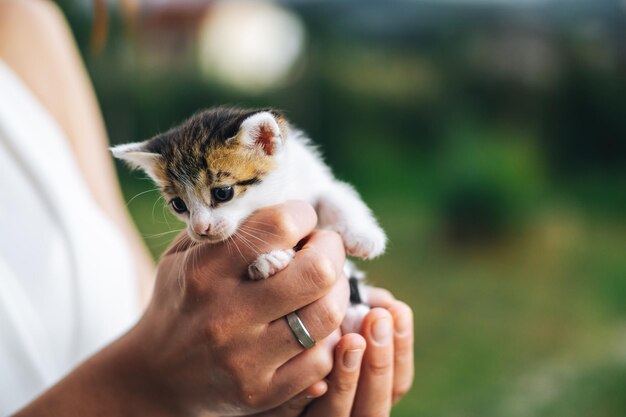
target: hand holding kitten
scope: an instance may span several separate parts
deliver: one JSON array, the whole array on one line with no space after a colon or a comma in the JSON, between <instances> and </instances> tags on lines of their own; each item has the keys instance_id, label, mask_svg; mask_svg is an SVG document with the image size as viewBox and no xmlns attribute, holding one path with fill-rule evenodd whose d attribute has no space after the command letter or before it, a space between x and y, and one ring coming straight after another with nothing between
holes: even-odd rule
<instances>
[{"instance_id":1,"label":"hand holding kitten","mask_svg":"<svg viewBox=\"0 0 626 417\"><path fill-rule=\"evenodd\" d=\"M263 282L241 281L247 265L256 255L251 248L241 247L241 256L232 256L226 244L199 245L185 237L180 238L161 259L152 302L130 338L133 350L142 354L133 358L133 366L140 368L138 374L151 376L157 392L169 393L163 400L168 403L153 406L178 408L185 413L200 410L222 414L248 414L277 406L325 377L332 368L333 347L339 339L338 328L348 303L348 287L342 273L344 259L341 241L335 233L313 230L317 217L310 206L300 202L289 202L283 205L259 210L248 221L259 223L267 235L265 250L275 247L292 247L308 235L307 241L292 262L290 268ZM318 343L314 348L303 352L282 317L297 309Z\"/></svg>"},{"instance_id":2,"label":"hand holding kitten","mask_svg":"<svg viewBox=\"0 0 626 417\"><path fill-rule=\"evenodd\" d=\"M230 242L236 231L240 239L231 241L237 251L242 245L256 250L257 256L248 266L248 277L253 280L267 279L287 267L296 254L293 246L274 248L270 251L261 250L266 238L266 234L256 234L264 225L245 221L255 210L292 199L304 200L316 208L318 219L317 228L336 232L341 236L346 253L365 259L373 258L385 252L386 236L369 209L354 189L348 184L337 180L323 161L317 150L303 134L293 128L281 114L273 110L252 110L220 107L197 113L181 125L147 141L116 146L112 150L113 154L135 168L143 169L158 185L173 211L187 226L188 235L194 240L205 243ZM358 332L362 320L368 310L366 288L361 287L360 301L350 306L349 313L342 327L343 332ZM346 272L355 271L354 265L347 263ZM350 274L349 278L363 277L363 274Z\"/></svg>"}]
</instances>

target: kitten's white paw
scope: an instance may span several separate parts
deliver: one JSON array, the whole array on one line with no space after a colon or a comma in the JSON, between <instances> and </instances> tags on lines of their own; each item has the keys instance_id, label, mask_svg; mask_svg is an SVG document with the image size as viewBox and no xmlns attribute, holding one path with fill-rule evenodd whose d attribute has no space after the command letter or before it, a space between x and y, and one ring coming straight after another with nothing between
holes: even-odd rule
<instances>
[{"instance_id":1,"label":"kitten's white paw","mask_svg":"<svg viewBox=\"0 0 626 417\"><path fill-rule=\"evenodd\" d=\"M346 250L349 255L358 257L364 259L372 259L382 254L385 250L387 238L385 234L381 228L377 226L365 231L354 232L350 230L347 230L340 232L343 239Z\"/></svg>"},{"instance_id":2,"label":"kitten's white paw","mask_svg":"<svg viewBox=\"0 0 626 417\"><path fill-rule=\"evenodd\" d=\"M361 333L362 323L365 316L369 313L370 309L367 305L361 304L352 304L349 305L344 318L341 325L341 330L342 334L355 333Z\"/></svg>"},{"instance_id":3,"label":"kitten's white paw","mask_svg":"<svg viewBox=\"0 0 626 417\"><path fill-rule=\"evenodd\" d=\"M275 250L265 254L260 255L248 268L248 274L251 280L259 280L266 279L277 273L286 267L295 255L295 251L292 248L287 250Z\"/></svg>"}]
</instances>

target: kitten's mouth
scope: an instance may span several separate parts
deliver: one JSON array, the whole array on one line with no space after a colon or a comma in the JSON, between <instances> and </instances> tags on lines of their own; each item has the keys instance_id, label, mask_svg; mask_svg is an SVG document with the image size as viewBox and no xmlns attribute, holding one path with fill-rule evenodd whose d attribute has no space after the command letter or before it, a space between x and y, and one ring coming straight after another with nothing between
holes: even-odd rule
<instances>
[{"instance_id":1,"label":"kitten's mouth","mask_svg":"<svg viewBox=\"0 0 626 417\"><path fill-rule=\"evenodd\" d=\"M208 236L203 236L196 233L188 230L188 236L193 240L199 243L219 243L224 241L228 239L230 236L220 235Z\"/></svg>"}]
</instances>

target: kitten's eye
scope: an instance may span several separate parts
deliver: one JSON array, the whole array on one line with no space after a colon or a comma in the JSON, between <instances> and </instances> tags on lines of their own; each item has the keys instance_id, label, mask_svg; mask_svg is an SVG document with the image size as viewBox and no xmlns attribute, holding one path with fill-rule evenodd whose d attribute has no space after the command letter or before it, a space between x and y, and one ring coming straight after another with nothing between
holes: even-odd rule
<instances>
[{"instance_id":1,"label":"kitten's eye","mask_svg":"<svg viewBox=\"0 0 626 417\"><path fill-rule=\"evenodd\" d=\"M227 186L227 187L216 188L212 189L212 196L215 201L220 202L224 202L228 201L232 199L234 195L234 191L232 187L231 186Z\"/></svg>"},{"instance_id":2,"label":"kitten's eye","mask_svg":"<svg viewBox=\"0 0 626 417\"><path fill-rule=\"evenodd\" d=\"M180 198L174 198L174 199L170 201L170 203L172 207L176 212L181 214L187 211L187 207L183 200Z\"/></svg>"}]
</instances>

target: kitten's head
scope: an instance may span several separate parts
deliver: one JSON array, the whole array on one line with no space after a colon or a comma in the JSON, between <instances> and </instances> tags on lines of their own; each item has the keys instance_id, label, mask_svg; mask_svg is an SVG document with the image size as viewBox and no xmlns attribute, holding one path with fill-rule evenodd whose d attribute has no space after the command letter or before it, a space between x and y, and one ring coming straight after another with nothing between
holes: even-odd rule
<instances>
[{"instance_id":1,"label":"kitten's head","mask_svg":"<svg viewBox=\"0 0 626 417\"><path fill-rule=\"evenodd\" d=\"M274 203L281 186L276 175L272 175L280 163L285 140L288 135L288 124L280 114L272 110L246 110L231 108L216 108L196 114L181 125L144 142L119 145L111 149L114 156L127 162L131 167L144 170L157 184L173 212L188 225L189 236L196 241L218 242L227 239L236 231L240 223L256 209Z\"/></svg>"}]
</instances>

